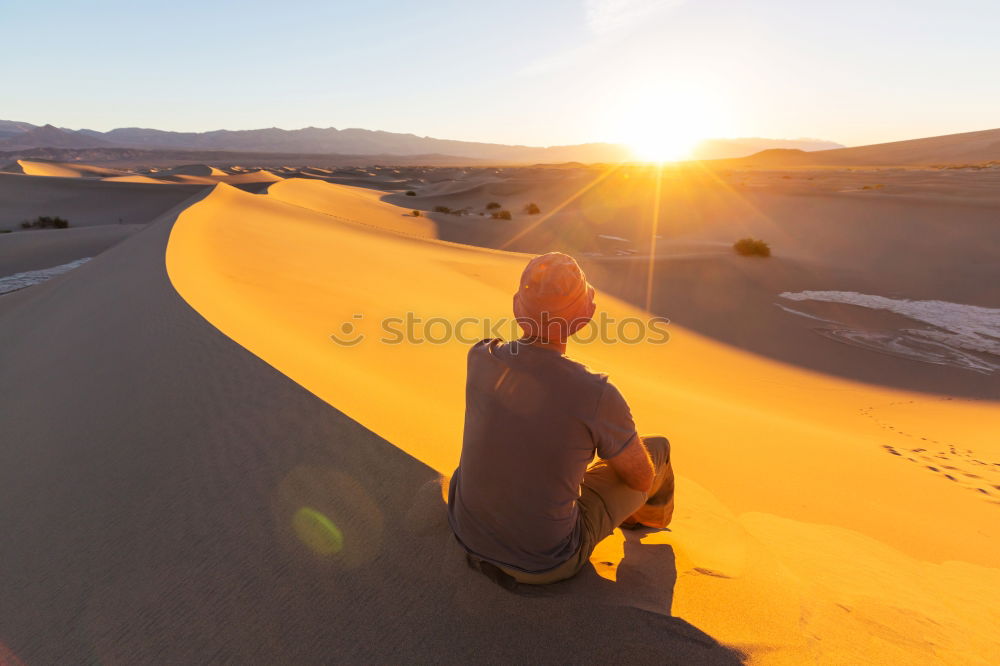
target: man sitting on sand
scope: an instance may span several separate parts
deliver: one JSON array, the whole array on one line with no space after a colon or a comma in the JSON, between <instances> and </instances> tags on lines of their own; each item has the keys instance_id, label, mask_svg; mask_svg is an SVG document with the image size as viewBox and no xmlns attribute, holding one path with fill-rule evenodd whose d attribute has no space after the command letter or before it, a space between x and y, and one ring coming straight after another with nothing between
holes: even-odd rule
<instances>
[{"instance_id":1,"label":"man sitting on sand","mask_svg":"<svg viewBox=\"0 0 1000 666\"><path fill-rule=\"evenodd\" d=\"M449 495L449 522L473 566L509 588L515 581L532 584L550 583L572 577L586 565L595 546L618 526L666 528L672 517L674 481L667 438L638 436L627 402L607 377L565 357L567 339L590 321L595 311L594 292L577 263L564 253L548 253L529 261L512 304L525 337L510 343L495 339L480 341L469 351L464 439L460 463L451 480Z\"/></svg>"}]
</instances>

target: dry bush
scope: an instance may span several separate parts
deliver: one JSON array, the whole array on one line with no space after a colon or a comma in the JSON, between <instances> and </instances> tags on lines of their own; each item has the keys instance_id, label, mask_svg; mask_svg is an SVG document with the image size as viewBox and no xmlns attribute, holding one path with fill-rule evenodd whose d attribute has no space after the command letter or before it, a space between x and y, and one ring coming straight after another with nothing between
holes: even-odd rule
<instances>
[{"instance_id":1,"label":"dry bush","mask_svg":"<svg viewBox=\"0 0 1000 666\"><path fill-rule=\"evenodd\" d=\"M733 245L733 249L742 256L752 256L769 257L771 252L768 244L761 240L748 237L739 240Z\"/></svg>"}]
</instances>

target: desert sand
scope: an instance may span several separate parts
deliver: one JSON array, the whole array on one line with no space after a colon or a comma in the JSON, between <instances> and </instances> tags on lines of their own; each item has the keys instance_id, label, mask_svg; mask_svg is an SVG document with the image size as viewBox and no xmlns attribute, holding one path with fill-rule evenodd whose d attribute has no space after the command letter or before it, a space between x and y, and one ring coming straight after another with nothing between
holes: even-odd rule
<instances>
[{"instance_id":1,"label":"desert sand","mask_svg":"<svg viewBox=\"0 0 1000 666\"><path fill-rule=\"evenodd\" d=\"M37 176L80 178L105 178L126 176L125 172L115 169L85 164L35 160L18 160L8 171Z\"/></svg>"},{"instance_id":2,"label":"desert sand","mask_svg":"<svg viewBox=\"0 0 1000 666\"><path fill-rule=\"evenodd\" d=\"M99 179L35 176L0 172L0 229L17 229L21 221L42 215L59 216L67 219L72 227L118 224L133 224L146 223L161 213L203 191L205 185L167 187L157 184L105 182Z\"/></svg>"},{"instance_id":3,"label":"desert sand","mask_svg":"<svg viewBox=\"0 0 1000 666\"><path fill-rule=\"evenodd\" d=\"M147 211L146 226L67 275L0 297L0 410L6 438L0 454L4 538L0 646L28 663L90 661L448 661L633 661L641 663L993 663L1000 654L1000 449L1000 394L989 351L975 351L959 330L941 344L955 353L923 359L831 332L900 333L923 325L910 315L828 300L836 292L996 309L997 202L983 184L993 173L914 169L891 174L837 170L684 172L655 184L643 169L538 169L295 174L292 169L255 194L222 182L205 187L82 180L89 186L178 193L173 206ZM669 531L616 532L594 552L591 571L549 588L508 593L467 568L447 526L441 488L457 463L461 443L466 342L381 344L384 317L507 318L513 286L530 252L564 249L580 255L599 290L599 309L617 318L645 316L644 307L671 318L667 345L570 343L570 355L611 376L629 401L641 431L670 436L678 479L677 513ZM742 234L764 237L776 253L768 260L734 257L727 245ZM512 221L478 215L492 199L514 212ZM70 188L82 179L17 175ZM80 216L103 200L74 194ZM71 230L9 233L27 248L30 236ZM366 337L352 346L334 344L332 335ZM470 209L463 215L435 213L438 205ZM531 201L543 208L537 217L520 212Z\"/></svg>"},{"instance_id":4,"label":"desert sand","mask_svg":"<svg viewBox=\"0 0 1000 666\"><path fill-rule=\"evenodd\" d=\"M484 173L420 188L415 198L399 193L386 194L385 201L422 210L438 225L438 237L462 243L532 252L559 250L578 256L596 285L636 305L647 307L647 281L650 247L656 255L650 310L698 332L768 357L831 374L912 390L995 398L999 392L989 375L975 376L946 364L931 368L902 361L891 355L860 355L810 334L818 321L779 308L780 304L851 328L873 332L905 328L897 321L887 326L882 312L815 303L801 307L774 296L811 290L836 290L920 300L937 300L995 308L1000 302L1000 284L995 277L1000 231L995 222L1000 206L1000 169L974 170L928 169L868 170L712 171L698 165L657 170L652 168L548 170L505 170L506 178ZM742 261L731 252L732 240L746 236L766 239L775 251L768 263ZM487 202L497 202L513 213L511 221L480 218ZM533 217L520 212L531 201L539 205L543 214ZM469 213L457 215L433 212L440 204ZM655 197L657 177L661 180L659 197Z\"/></svg>"},{"instance_id":5,"label":"desert sand","mask_svg":"<svg viewBox=\"0 0 1000 666\"><path fill-rule=\"evenodd\" d=\"M94 257L144 227L139 224L123 225L105 225L65 229L56 233L46 230L27 230L0 236L0 278L16 273L43 269L67 263L77 259Z\"/></svg>"},{"instance_id":6,"label":"desert sand","mask_svg":"<svg viewBox=\"0 0 1000 666\"><path fill-rule=\"evenodd\" d=\"M800 150L765 150L747 158L738 158L729 161L740 164L779 165L784 166L797 164L854 166L861 165L958 165L991 162L995 165L998 158L998 141L1000 137L1000 129L985 130L836 149L811 152L804 152Z\"/></svg>"}]
</instances>

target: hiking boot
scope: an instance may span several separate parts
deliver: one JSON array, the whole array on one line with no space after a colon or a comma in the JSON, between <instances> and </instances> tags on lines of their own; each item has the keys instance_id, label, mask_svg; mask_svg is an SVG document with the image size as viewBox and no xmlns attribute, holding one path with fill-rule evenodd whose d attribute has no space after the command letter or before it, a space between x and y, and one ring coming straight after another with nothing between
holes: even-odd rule
<instances>
[{"instance_id":1,"label":"hiking boot","mask_svg":"<svg viewBox=\"0 0 1000 666\"><path fill-rule=\"evenodd\" d=\"M657 506L644 504L621 523L620 527L624 529L635 529L644 528L665 529L671 521L673 512L673 499L663 505Z\"/></svg>"}]
</instances>

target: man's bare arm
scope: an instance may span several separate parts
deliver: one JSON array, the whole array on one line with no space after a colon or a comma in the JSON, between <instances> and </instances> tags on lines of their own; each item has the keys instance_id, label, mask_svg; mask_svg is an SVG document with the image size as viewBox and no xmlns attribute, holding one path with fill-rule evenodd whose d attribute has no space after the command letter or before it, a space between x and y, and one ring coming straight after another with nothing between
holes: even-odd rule
<instances>
[{"instance_id":1,"label":"man's bare arm","mask_svg":"<svg viewBox=\"0 0 1000 666\"><path fill-rule=\"evenodd\" d=\"M655 471L647 450L640 437L637 436L619 453L606 461L629 487L644 493L648 493L653 485Z\"/></svg>"}]
</instances>

